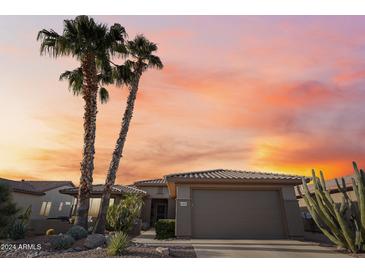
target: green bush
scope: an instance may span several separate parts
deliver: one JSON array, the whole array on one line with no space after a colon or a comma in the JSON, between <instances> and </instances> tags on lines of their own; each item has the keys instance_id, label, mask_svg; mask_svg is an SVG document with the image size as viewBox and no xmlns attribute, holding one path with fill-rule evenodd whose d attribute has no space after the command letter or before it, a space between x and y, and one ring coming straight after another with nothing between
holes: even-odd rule
<instances>
[{"instance_id":1,"label":"green bush","mask_svg":"<svg viewBox=\"0 0 365 274\"><path fill-rule=\"evenodd\" d=\"M11 224L9 232L9 237L14 240L23 239L25 238L25 236L30 218L31 214L31 206L29 206L23 213L19 214L12 224Z\"/></svg>"},{"instance_id":2,"label":"green bush","mask_svg":"<svg viewBox=\"0 0 365 274\"><path fill-rule=\"evenodd\" d=\"M89 232L82 227L77 225L73 225L67 232L67 234L71 236L73 239L78 240L84 238L86 238Z\"/></svg>"},{"instance_id":3,"label":"green bush","mask_svg":"<svg viewBox=\"0 0 365 274\"><path fill-rule=\"evenodd\" d=\"M25 237L26 229L26 225L18 219L14 221L9 230L9 238L11 238L13 240L24 239Z\"/></svg>"},{"instance_id":4,"label":"green bush","mask_svg":"<svg viewBox=\"0 0 365 274\"><path fill-rule=\"evenodd\" d=\"M61 234L51 238L50 242L53 249L61 250L62 249L67 249L71 247L74 243L75 242L74 238L67 234Z\"/></svg>"},{"instance_id":5,"label":"green bush","mask_svg":"<svg viewBox=\"0 0 365 274\"><path fill-rule=\"evenodd\" d=\"M166 239L175 237L175 219L161 219L157 221L155 225L156 234L156 238L159 239Z\"/></svg>"},{"instance_id":6,"label":"green bush","mask_svg":"<svg viewBox=\"0 0 365 274\"><path fill-rule=\"evenodd\" d=\"M57 234L56 233L54 229L49 229L46 231L46 235L49 236Z\"/></svg>"},{"instance_id":7,"label":"green bush","mask_svg":"<svg viewBox=\"0 0 365 274\"><path fill-rule=\"evenodd\" d=\"M107 251L108 255L113 256L121 255L122 253L126 248L129 244L129 240L127 234L122 232L117 232L115 235L111 236L110 240L108 242Z\"/></svg>"},{"instance_id":8,"label":"green bush","mask_svg":"<svg viewBox=\"0 0 365 274\"><path fill-rule=\"evenodd\" d=\"M143 205L143 200L141 196L134 194L129 194L123 198L121 202L117 204L114 204L108 208L107 216L106 221L107 219L107 229L111 231L121 231L127 233L130 231L136 219L138 219L140 215L141 209Z\"/></svg>"},{"instance_id":9,"label":"green bush","mask_svg":"<svg viewBox=\"0 0 365 274\"><path fill-rule=\"evenodd\" d=\"M0 184L0 239L3 238L7 238L8 236L9 230L16 219L16 214L18 213L19 209L16 208L16 204L12 202L12 198L10 190L8 186Z\"/></svg>"}]
</instances>

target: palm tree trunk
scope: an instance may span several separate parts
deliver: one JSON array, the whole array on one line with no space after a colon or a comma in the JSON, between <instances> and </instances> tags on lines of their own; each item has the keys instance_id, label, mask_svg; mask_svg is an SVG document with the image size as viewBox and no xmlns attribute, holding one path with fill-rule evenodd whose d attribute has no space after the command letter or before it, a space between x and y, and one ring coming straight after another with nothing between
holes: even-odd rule
<instances>
[{"instance_id":1,"label":"palm tree trunk","mask_svg":"<svg viewBox=\"0 0 365 274\"><path fill-rule=\"evenodd\" d=\"M87 230L90 192L92 186L94 165L95 143L96 125L97 103L97 89L98 89L96 76L97 76L95 60L95 56L92 54L87 54L81 61L81 65L84 79L83 86L83 98L85 102L84 109L84 135L83 139L84 143L83 150L83 156L80 169L81 171L80 182L78 196L78 202L76 210L76 217L75 224L83 227Z\"/></svg>"},{"instance_id":2,"label":"palm tree trunk","mask_svg":"<svg viewBox=\"0 0 365 274\"><path fill-rule=\"evenodd\" d=\"M115 147L109 167L101 201L100 208L98 214L97 220L94 229L94 233L104 233L105 229L106 220L106 216L109 204L110 196L111 192L111 188L115 183L116 176L118 169L120 161L122 157L123 150L133 113L139 82L141 76L141 72L137 72L129 88L129 95L127 100L127 104L122 121L118 139L117 140Z\"/></svg>"}]
</instances>

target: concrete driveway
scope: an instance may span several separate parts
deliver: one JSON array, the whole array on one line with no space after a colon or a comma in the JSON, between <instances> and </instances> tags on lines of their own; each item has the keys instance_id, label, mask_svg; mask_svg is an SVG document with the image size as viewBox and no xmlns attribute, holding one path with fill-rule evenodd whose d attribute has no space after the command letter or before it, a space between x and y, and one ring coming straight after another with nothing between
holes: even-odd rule
<instances>
[{"instance_id":1,"label":"concrete driveway","mask_svg":"<svg viewBox=\"0 0 365 274\"><path fill-rule=\"evenodd\" d=\"M291 240L233 240L193 239L191 241L198 258L351 258L350 256L338 252L332 248L323 247L311 242L306 242Z\"/></svg>"},{"instance_id":2,"label":"concrete driveway","mask_svg":"<svg viewBox=\"0 0 365 274\"><path fill-rule=\"evenodd\" d=\"M155 233L152 229L148 231L143 231L140 236L133 239L134 242L141 243L153 246L163 246L167 247L176 246L192 246L198 258L352 258L351 256L337 252L335 248L319 246L317 243L291 240L256 240L204 239L180 239L158 240L155 239Z\"/></svg>"}]
</instances>

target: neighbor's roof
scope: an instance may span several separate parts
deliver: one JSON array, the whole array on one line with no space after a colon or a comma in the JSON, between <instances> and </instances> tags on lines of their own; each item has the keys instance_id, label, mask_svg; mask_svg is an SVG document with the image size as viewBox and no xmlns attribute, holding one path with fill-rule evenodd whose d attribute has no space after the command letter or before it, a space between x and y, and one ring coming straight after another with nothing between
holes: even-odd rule
<instances>
[{"instance_id":1,"label":"neighbor's roof","mask_svg":"<svg viewBox=\"0 0 365 274\"><path fill-rule=\"evenodd\" d=\"M70 181L30 181L24 180L18 181L1 178L0 179L0 185L7 185L12 191L30 194L39 195L44 195L46 191L47 191L64 186L67 186L74 187L73 183Z\"/></svg>"},{"instance_id":2,"label":"neighbor's roof","mask_svg":"<svg viewBox=\"0 0 365 274\"><path fill-rule=\"evenodd\" d=\"M154 186L166 186L167 184L166 180L164 178L160 179L162 178L158 179L144 180L134 182L133 186L140 187L142 187L147 186L145 187Z\"/></svg>"},{"instance_id":3,"label":"neighbor's roof","mask_svg":"<svg viewBox=\"0 0 365 274\"><path fill-rule=\"evenodd\" d=\"M238 181L236 182L243 181L268 180L289 181L296 181L300 182L304 176L293 175L274 173L257 172L249 171L232 170L224 169L214 169L216 170L196 171L194 172L178 173L166 175L165 178L168 181L177 181L181 182L184 181L188 182L192 180L201 181L221 180Z\"/></svg>"},{"instance_id":4,"label":"neighbor's roof","mask_svg":"<svg viewBox=\"0 0 365 274\"><path fill-rule=\"evenodd\" d=\"M140 194L145 195L146 193L145 191L138 189L134 187L121 185L115 185L111 187L111 194L118 195L120 195L128 193ZM91 195L97 195L102 194L104 189L104 185L102 184L97 184L99 185L94 185L92 186ZM77 195L78 193L78 187L72 187L74 188L69 188L61 190L60 191L61 193L73 195Z\"/></svg>"},{"instance_id":5,"label":"neighbor's roof","mask_svg":"<svg viewBox=\"0 0 365 274\"><path fill-rule=\"evenodd\" d=\"M345 181L346 190L349 191L353 190L352 179L352 178L356 177L353 175L349 175L338 178L339 183L342 188L342 182L341 178L343 178ZM326 186L330 193L338 193L339 191L335 179L330 179L332 180L326 180ZM296 195L297 197L301 197L302 196L301 193L304 194L303 188L304 187L300 186L300 190L301 192L300 194L297 188L295 188ZM314 192L314 185L315 184L311 183L309 185L308 183L308 188L311 193Z\"/></svg>"}]
</instances>

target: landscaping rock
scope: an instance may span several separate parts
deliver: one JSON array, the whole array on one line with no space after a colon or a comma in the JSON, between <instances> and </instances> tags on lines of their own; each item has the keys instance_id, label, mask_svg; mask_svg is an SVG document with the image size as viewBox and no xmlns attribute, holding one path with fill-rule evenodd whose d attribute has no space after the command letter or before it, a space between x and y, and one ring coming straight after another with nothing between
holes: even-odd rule
<instances>
[{"instance_id":1,"label":"landscaping rock","mask_svg":"<svg viewBox=\"0 0 365 274\"><path fill-rule=\"evenodd\" d=\"M165 247L158 247L157 246L156 251L164 256L169 256L169 248Z\"/></svg>"},{"instance_id":2,"label":"landscaping rock","mask_svg":"<svg viewBox=\"0 0 365 274\"><path fill-rule=\"evenodd\" d=\"M106 239L104 235L102 234L92 234L88 235L85 241L84 246L89 249L93 249L101 246L105 244L106 243Z\"/></svg>"}]
</instances>

